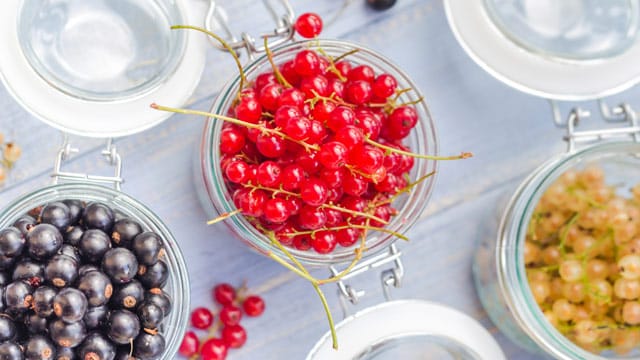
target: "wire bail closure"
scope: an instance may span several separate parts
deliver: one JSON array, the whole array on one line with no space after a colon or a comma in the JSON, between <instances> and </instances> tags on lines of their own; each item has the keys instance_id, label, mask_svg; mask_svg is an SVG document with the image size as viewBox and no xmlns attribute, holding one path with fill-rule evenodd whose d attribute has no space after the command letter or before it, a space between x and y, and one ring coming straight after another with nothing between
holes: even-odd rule
<instances>
[{"instance_id":1,"label":"wire bail closure","mask_svg":"<svg viewBox=\"0 0 640 360\"><path fill-rule=\"evenodd\" d=\"M401 286L404 273L404 267L401 260L402 253L398 250L395 244L391 244L385 252L362 261L355 267L337 283L338 289L338 295L343 313L343 317L347 317L349 313L347 301L349 301L352 305L356 305L366 292L363 290L358 290L344 281L357 276L370 270L379 268L392 262L393 267L383 270L380 275L384 296L387 301L391 301L390 286L397 288ZM341 272L334 265L329 268L332 277L337 275Z\"/></svg>"},{"instance_id":2,"label":"wire bail closure","mask_svg":"<svg viewBox=\"0 0 640 360\"><path fill-rule=\"evenodd\" d=\"M106 143L106 148L101 151L101 155L106 159L109 165L114 167L114 176L103 176L61 171L63 162L69 159L71 155L79 152L79 149L72 147L66 134L65 133L63 143L57 154L52 175L54 185L66 181L82 181L92 183L112 185L115 189L119 191L124 180L121 176L122 168L122 162L120 154L117 151L112 138L108 139Z\"/></svg>"},{"instance_id":3,"label":"wire bail closure","mask_svg":"<svg viewBox=\"0 0 640 360\"><path fill-rule=\"evenodd\" d=\"M256 53L261 53L267 51L263 45L257 45L254 38L246 32L242 32L239 38L235 35L229 24L226 13L223 8L219 6L215 0L211 0L205 19L205 29L212 32L217 23L221 26L227 37L225 40L234 51L245 48L251 60ZM273 39L269 44L269 48L275 47L279 45L290 41L294 35L293 23L295 14L288 0L262 0L263 4L270 14L276 25L275 29L270 33L263 34L259 37ZM281 7L284 8L285 14L279 15L273 3L274 2L280 3ZM220 50L229 51L219 43L210 39L214 46Z\"/></svg>"},{"instance_id":4,"label":"wire bail closure","mask_svg":"<svg viewBox=\"0 0 640 360\"><path fill-rule=\"evenodd\" d=\"M640 142L640 123L638 120L638 115L627 102L611 107L605 103L602 99L598 99L598 105L601 118L607 123L626 124L625 126L617 127L610 127L594 130L580 131L576 130L581 120L591 117L591 112L578 107L574 107L567 116L566 120L563 120L557 101L550 99L554 122L556 126L567 129L563 140L567 141L567 151L570 153L575 152L578 144L583 143L590 143L617 138L631 137L636 142Z\"/></svg>"}]
</instances>

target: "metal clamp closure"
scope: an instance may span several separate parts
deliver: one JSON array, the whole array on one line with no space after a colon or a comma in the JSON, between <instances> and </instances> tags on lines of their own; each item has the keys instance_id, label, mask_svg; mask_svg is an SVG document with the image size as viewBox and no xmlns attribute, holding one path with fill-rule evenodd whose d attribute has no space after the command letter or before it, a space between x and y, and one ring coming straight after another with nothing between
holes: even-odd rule
<instances>
[{"instance_id":1,"label":"metal clamp closure","mask_svg":"<svg viewBox=\"0 0 640 360\"><path fill-rule=\"evenodd\" d=\"M386 300L391 300L391 295L388 289L392 286L397 288L401 286L404 273L404 268L400 258L402 254L393 243L388 247L387 251L362 261L355 267L337 283L339 297L344 316L346 317L348 313L346 299L355 306L365 294L365 290L358 290L349 285L345 281L370 270L379 268L385 265L392 263L393 267L386 269L381 272L381 279L384 295ZM332 276L338 275L341 271L331 265L330 270Z\"/></svg>"},{"instance_id":2,"label":"metal clamp closure","mask_svg":"<svg viewBox=\"0 0 640 360\"><path fill-rule=\"evenodd\" d=\"M242 32L239 38L235 35L229 24L226 12L217 4L215 0L211 0L210 5L205 18L205 28L209 31L213 31L215 25L219 25L223 30L227 36L226 41L233 50L246 49L251 59L255 53L265 52L265 47L261 45L257 45L254 39L248 33ZM288 0L263 0L263 4L270 14L276 24L276 28L270 33L261 34L261 38L267 38L272 39L269 44L269 48L274 47L291 40L294 35L293 23L295 14ZM278 11L272 2L279 2L285 13L282 15L278 15ZM226 51L227 49L219 43L212 40L213 45L219 49Z\"/></svg>"},{"instance_id":3,"label":"metal clamp closure","mask_svg":"<svg viewBox=\"0 0 640 360\"><path fill-rule=\"evenodd\" d=\"M107 140L106 148L100 153L115 170L114 176L103 176L69 172L62 171L62 165L65 160L68 160L72 153L79 153L79 149L72 147L68 140L68 138L65 134L63 145L58 152L55 163L52 175L54 184L69 180L73 181L81 180L86 182L112 185L116 190L120 190L123 180L121 176L122 168L122 163L121 158L112 139Z\"/></svg>"},{"instance_id":4,"label":"metal clamp closure","mask_svg":"<svg viewBox=\"0 0 640 360\"><path fill-rule=\"evenodd\" d=\"M582 120L591 116L590 112L579 107L574 107L568 115L566 121L562 119L562 116L558 105L556 101L550 99L555 125L566 129L566 133L563 139L568 142L567 152L574 152L578 143L589 143L617 138L631 137L635 142L640 142L640 124L637 114L628 103L622 103L612 108L601 100L598 100L600 115L605 122L621 124L625 126L610 127L594 130L578 131L576 128Z\"/></svg>"}]
</instances>

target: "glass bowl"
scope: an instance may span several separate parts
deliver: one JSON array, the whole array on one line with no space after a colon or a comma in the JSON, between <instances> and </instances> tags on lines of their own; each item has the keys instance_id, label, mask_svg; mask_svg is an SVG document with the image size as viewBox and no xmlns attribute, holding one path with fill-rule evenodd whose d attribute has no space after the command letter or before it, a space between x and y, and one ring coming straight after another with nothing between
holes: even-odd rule
<instances>
[{"instance_id":1,"label":"glass bowl","mask_svg":"<svg viewBox=\"0 0 640 360\"><path fill-rule=\"evenodd\" d=\"M565 172L572 169L578 170L593 165L603 169L607 184L617 186L619 196L631 197L627 190L640 182L640 144L633 142L610 142L592 146L578 152L563 155L551 160L537 169L523 181L511 199L504 212L496 237L488 236L481 240L474 259L473 270L476 289L485 308L495 325L508 337L517 344L533 352L542 352L561 360L586 359L584 360L637 358L640 354L640 347L625 356L619 356L607 349L598 355L587 351L572 342L558 331L547 320L534 298L529 286L524 260L524 242L534 210L540 199L549 186Z\"/></svg>"},{"instance_id":2,"label":"glass bowl","mask_svg":"<svg viewBox=\"0 0 640 360\"><path fill-rule=\"evenodd\" d=\"M18 15L18 36L24 56L35 72L45 81L58 90L79 98L97 101L111 101L145 94L160 85L175 70L182 58L186 41L184 31L171 31L171 25L184 23L184 10L179 7L176 0L150 0L146 1L124 0L24 0Z\"/></svg>"},{"instance_id":3,"label":"glass bowl","mask_svg":"<svg viewBox=\"0 0 640 360\"><path fill-rule=\"evenodd\" d=\"M220 165L219 138L223 121L208 119L205 125L194 168L196 184L199 194L199 198L207 214L211 218L236 209L224 181ZM359 50L347 58L354 63L370 65L376 73L385 72L394 76L398 82L398 89L412 88L411 95L417 98L421 96L417 87L406 74L389 60L373 51L349 42L333 40L310 40L291 43L272 50L274 63L279 65L293 58L296 53L304 49L320 47L327 55L336 57L353 50ZM397 216L393 217L386 228L402 234L412 226L422 213L428 201L435 182L435 175L414 187L409 196L405 194L397 199L394 203L399 212ZM414 153L437 155L438 150L435 126L424 101L415 106L420 120L405 142ZM286 256L242 216L234 216L224 221L232 233L251 247L263 253L272 252L282 257ZM318 254L311 251L302 251L291 248L289 252L302 262L311 265L327 265L347 262L353 259L354 247L343 248L339 247L329 254ZM226 115L238 92L240 77L236 76L231 82L226 85L214 103L211 112ZM374 254L384 249L394 241L395 237L385 233L374 232L368 237L366 256ZM272 67L265 55L261 55L244 68L249 81ZM416 159L415 165L410 174L411 179L417 179L437 169L437 161ZM400 101L409 101L408 95L400 96Z\"/></svg>"},{"instance_id":4,"label":"glass bowl","mask_svg":"<svg viewBox=\"0 0 640 360\"><path fill-rule=\"evenodd\" d=\"M12 225L19 218L35 207L51 202L67 199L75 199L89 202L96 201L109 205L118 213L134 219L140 223L145 230L153 231L160 235L163 240L166 255L164 259L170 269L168 281L163 289L172 299L172 310L163 323L160 332L165 338L166 348L161 360L167 360L174 359L182 340L188 321L190 301L190 293L188 273L183 256L175 239L168 229L163 223L152 211L136 200L121 192L101 186L87 183L67 183L42 188L17 199L0 211L0 228L5 228Z\"/></svg>"}]
</instances>

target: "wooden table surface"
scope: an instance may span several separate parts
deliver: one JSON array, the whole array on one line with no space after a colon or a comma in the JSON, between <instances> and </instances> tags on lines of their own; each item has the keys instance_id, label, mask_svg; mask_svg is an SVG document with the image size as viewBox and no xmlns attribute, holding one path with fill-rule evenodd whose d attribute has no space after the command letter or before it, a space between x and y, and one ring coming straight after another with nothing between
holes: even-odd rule
<instances>
[{"instance_id":1,"label":"wooden table surface","mask_svg":"<svg viewBox=\"0 0 640 360\"><path fill-rule=\"evenodd\" d=\"M563 151L562 131L554 126L547 100L523 94L497 81L481 69L465 54L451 34L441 0L400 0L390 11L373 12L360 0L353 1L324 32L323 37L345 39L361 43L380 52L400 65L415 81L423 92L437 126L441 153L449 155L469 150L476 155L470 160L442 163L435 191L423 217L408 233L411 242L400 244L406 272L403 287L392 290L393 298L430 300L456 308L479 320L496 338L509 359L541 359L540 355L528 354L507 340L489 320L477 297L472 280L471 261L477 240L492 235L503 204L523 177L548 158ZM324 314L315 293L309 284L267 258L251 251L228 233L223 225L205 226L206 216L199 204L192 178L192 164L203 126L203 118L174 116L155 128L116 141L124 163L124 191L146 204L162 218L178 239L188 263L192 295L192 307L211 305L210 290L214 284L224 281L239 284L244 280L267 301L265 316L244 321L249 339L243 349L231 351L229 359L302 359L327 329ZM23 147L24 153L0 193L0 203L5 203L49 183L54 157L63 137L57 130L46 126L23 109L0 87L0 131ZM234 69L229 56L210 48L204 75L188 106L206 111ZM273 28L265 11L245 11L256 1L220 1L226 8L234 27L256 34ZM98 158L103 142L93 139L72 137L72 143L82 149L68 164L67 170L107 174L110 169ZM352 312L384 301L377 274L365 274L351 281L355 286L367 290L367 295ZM325 0L293 1L296 12L317 11L328 19L335 15L343 1ZM639 104L640 90L631 90L606 100L615 103L623 101ZM341 312L333 284L325 288L334 316L340 318ZM593 103L580 103L585 107L595 110ZM562 104L565 112L574 104Z\"/></svg>"}]
</instances>

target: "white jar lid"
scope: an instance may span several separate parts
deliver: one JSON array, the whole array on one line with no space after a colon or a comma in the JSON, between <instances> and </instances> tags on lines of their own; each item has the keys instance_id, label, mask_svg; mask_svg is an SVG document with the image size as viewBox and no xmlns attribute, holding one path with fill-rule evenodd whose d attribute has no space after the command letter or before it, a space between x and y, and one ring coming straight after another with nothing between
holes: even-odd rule
<instances>
[{"instance_id":1,"label":"white jar lid","mask_svg":"<svg viewBox=\"0 0 640 360\"><path fill-rule=\"evenodd\" d=\"M23 0L4 0L0 5L0 73L0 78L9 92L28 111L46 123L65 132L78 135L103 138L125 136L145 130L160 123L172 114L151 109L149 105L154 102L177 107L184 105L197 86L204 66L206 45L205 36L192 31L180 30L174 31L185 31L185 46L181 61L171 73L157 86L146 92L108 101L90 100L70 95L51 85L36 72L25 56L19 40L18 28L19 16ZM185 0L175 0L176 5L180 11L186 24L197 24L202 22L200 9L196 9Z\"/></svg>"},{"instance_id":2,"label":"white jar lid","mask_svg":"<svg viewBox=\"0 0 640 360\"><path fill-rule=\"evenodd\" d=\"M501 360L506 359L500 347L487 330L475 320L464 313L436 303L418 300L398 300L380 304L366 309L345 319L336 326L340 349L334 351L330 332L324 335L307 356L307 360L333 359L338 360L389 358L412 360L424 358L424 352L428 351L434 356L434 351L440 351L457 359L492 360Z\"/></svg>"},{"instance_id":3,"label":"white jar lid","mask_svg":"<svg viewBox=\"0 0 640 360\"><path fill-rule=\"evenodd\" d=\"M445 0L444 5L449 24L457 40L472 59L493 76L507 84L521 91L545 98L564 100L586 100L602 97L623 91L640 82L640 68L637 64L640 57L640 36L636 36L635 40L623 53L613 56L587 60L571 60L542 54L525 48L506 36L494 23L487 11L485 1Z\"/></svg>"}]
</instances>

